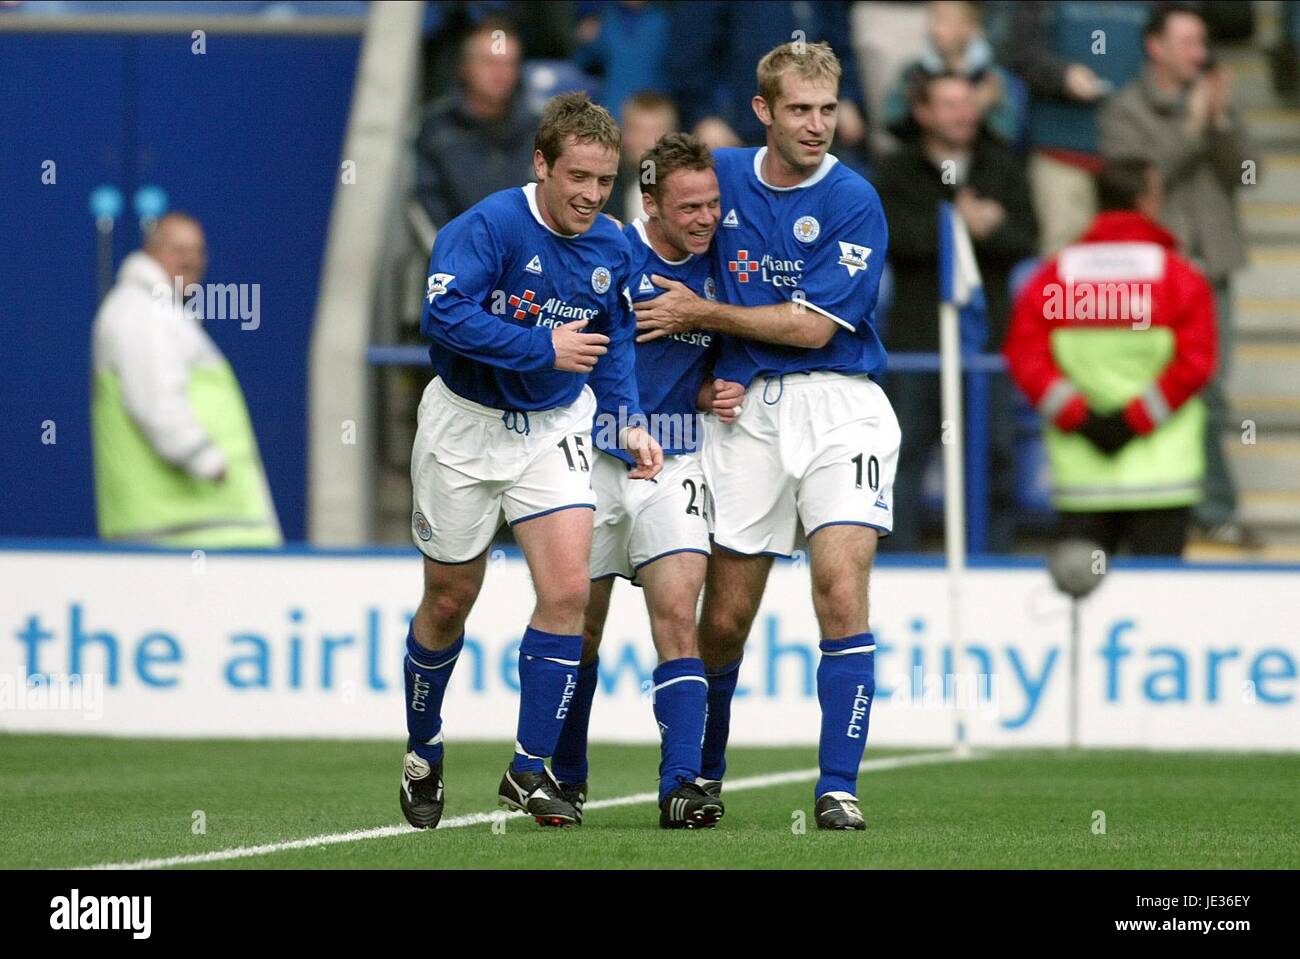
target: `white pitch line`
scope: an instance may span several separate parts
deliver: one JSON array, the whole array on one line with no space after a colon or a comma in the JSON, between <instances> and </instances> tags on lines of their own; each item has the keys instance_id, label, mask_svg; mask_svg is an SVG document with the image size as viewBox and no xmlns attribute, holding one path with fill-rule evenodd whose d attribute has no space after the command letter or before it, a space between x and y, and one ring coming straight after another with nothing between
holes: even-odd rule
<instances>
[{"instance_id":1,"label":"white pitch line","mask_svg":"<svg viewBox=\"0 0 1300 959\"><path fill-rule=\"evenodd\" d=\"M309 837L301 839L219 850L202 853L116 863L105 863L78 868L93 870L141 870L210 863L272 854L283 851L320 847L422 832L404 824ZM862 772L883 771L911 766L947 762L959 762L985 758L980 754L962 754L955 750L883 758L863 761L859 768ZM725 781L726 795L741 791L816 780L821 775L818 768L760 775ZM494 823L502 818L525 818L525 813L497 811L490 813L476 813L443 819L437 829L447 829ZM658 792L646 792L592 801L585 804L584 811L657 802Z\"/></svg>"}]
</instances>

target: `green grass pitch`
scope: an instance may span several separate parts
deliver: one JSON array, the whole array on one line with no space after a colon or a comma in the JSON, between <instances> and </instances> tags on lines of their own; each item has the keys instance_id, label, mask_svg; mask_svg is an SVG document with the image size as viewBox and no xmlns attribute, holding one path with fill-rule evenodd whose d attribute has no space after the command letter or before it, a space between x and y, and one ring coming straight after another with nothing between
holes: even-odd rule
<instances>
[{"instance_id":1,"label":"green grass pitch","mask_svg":"<svg viewBox=\"0 0 1300 959\"><path fill-rule=\"evenodd\" d=\"M549 831L522 817L421 833L409 832L185 866L221 868L681 868L1296 868L1300 863L1300 755L1020 750L978 753L975 759L864 771L860 791L868 832L821 834L813 827L811 781L777 783L727 794L727 815L716 831L661 832L651 801L590 810L582 828ZM0 868L72 867L187 856L399 824L400 742L170 741L0 734ZM447 747L447 819L495 811L495 789L510 754L509 744L458 742ZM591 801L653 791L656 747L599 745L592 748ZM731 751L728 781L815 767L814 748L736 748ZM908 753L868 748L869 761Z\"/></svg>"}]
</instances>

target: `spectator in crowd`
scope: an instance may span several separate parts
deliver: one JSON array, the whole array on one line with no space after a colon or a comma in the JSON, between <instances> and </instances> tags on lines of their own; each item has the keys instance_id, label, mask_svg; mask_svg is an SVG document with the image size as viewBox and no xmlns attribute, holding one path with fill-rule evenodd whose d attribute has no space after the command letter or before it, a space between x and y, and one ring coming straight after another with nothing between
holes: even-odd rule
<instances>
[{"instance_id":1,"label":"spectator in crowd","mask_svg":"<svg viewBox=\"0 0 1300 959\"><path fill-rule=\"evenodd\" d=\"M575 63L585 71L603 79L595 99L620 120L623 103L636 92L646 90L665 92L667 88L663 67L668 38L669 16L661 6L641 0L621 0L617 2L591 3L589 13L578 23L578 36L581 44L575 52Z\"/></svg>"},{"instance_id":2,"label":"spectator in crowd","mask_svg":"<svg viewBox=\"0 0 1300 959\"><path fill-rule=\"evenodd\" d=\"M1147 62L1140 76L1109 101L1100 114L1100 143L1106 158L1146 160L1160 169L1166 187L1162 222L1179 241L1181 252L1192 259L1210 280L1215 291L1220 359L1217 373L1203 394L1207 408L1205 497L1195 510L1195 521L1208 540L1227 545L1258 546L1257 534L1237 521L1237 492L1222 442L1229 415L1224 386L1235 338L1230 283L1232 272L1247 262L1246 247L1234 199L1243 178L1243 165L1252 156L1241 120L1231 106L1231 78L1225 68L1211 66L1205 21L1193 7L1171 3L1155 8L1144 34Z\"/></svg>"},{"instance_id":3,"label":"spectator in crowd","mask_svg":"<svg viewBox=\"0 0 1300 959\"><path fill-rule=\"evenodd\" d=\"M627 224L644 214L641 196L646 187L640 182L640 159L664 135L678 130L678 112L673 102L662 94L646 89L634 94L623 103L621 113L623 142L620 160L620 170L604 212Z\"/></svg>"},{"instance_id":4,"label":"spectator in crowd","mask_svg":"<svg viewBox=\"0 0 1300 959\"><path fill-rule=\"evenodd\" d=\"M937 351L939 295L938 246L939 206L945 200L953 203L967 224L984 283L989 321L988 348L1001 348L1009 307L1008 278L1013 265L1036 252L1037 232L1026 173L1013 151L981 126L979 93L969 77L960 73L931 74L921 71L913 76L909 93L912 115L919 133L881 161L877 181L890 230L889 258L894 270L894 298L885 342L890 351ZM894 528L890 541L893 547L910 552L919 546L921 480L933 447L941 438L940 386L937 373L905 373L890 376L889 395L906 438L900 453L895 491ZM991 390L992 498L989 549L1006 553L1013 547L1013 425L1010 410L1011 393L1005 380L997 377Z\"/></svg>"},{"instance_id":5,"label":"spectator in crowd","mask_svg":"<svg viewBox=\"0 0 1300 959\"><path fill-rule=\"evenodd\" d=\"M852 42L861 71L863 109L867 116L871 153L879 157L897 147L897 139L886 131L884 122L886 98L906 66L921 57L926 49L928 29L928 5L918 0L858 0L851 9Z\"/></svg>"},{"instance_id":6,"label":"spectator in crowd","mask_svg":"<svg viewBox=\"0 0 1300 959\"><path fill-rule=\"evenodd\" d=\"M426 114L417 141L416 197L435 226L440 227L491 193L527 182L532 178L533 146L538 118L529 111L519 91L521 45L518 34L509 21L487 17L479 22L461 43L459 84L455 91L431 105Z\"/></svg>"},{"instance_id":7,"label":"spectator in crowd","mask_svg":"<svg viewBox=\"0 0 1300 959\"><path fill-rule=\"evenodd\" d=\"M810 42L825 41L831 44L843 67L834 151L840 160L860 166L866 153L866 129L859 91L859 75L850 40L848 13L850 4L844 0L763 2L759 0L729 2L701 1L673 5L665 70L674 99L682 111L683 125L713 148L737 145L760 145L765 142L765 132L749 103L756 90L754 65L773 47L800 37Z\"/></svg>"},{"instance_id":8,"label":"spectator in crowd","mask_svg":"<svg viewBox=\"0 0 1300 959\"><path fill-rule=\"evenodd\" d=\"M1216 358L1215 295L1202 273L1176 253L1176 239L1159 224L1163 181L1157 167L1142 160L1110 161L1102 171L1098 189L1101 212L1081 240L1047 263L1027 284L1016 301L1005 351L1013 378L1044 418L1046 448L1052 474L1053 503L1061 514L1061 536L1091 540L1110 553L1126 545L1136 554L1179 556L1185 547L1191 506L1200 500L1204 464L1205 408L1197 395L1212 375Z\"/></svg>"},{"instance_id":9,"label":"spectator in crowd","mask_svg":"<svg viewBox=\"0 0 1300 959\"><path fill-rule=\"evenodd\" d=\"M535 0L432 0L425 5L423 54L424 80L422 103L428 103L445 96L459 81L462 43L466 36L487 20L508 20L514 27L523 47L523 57L527 60L567 60L572 56L574 40L574 3L557 1L539 2Z\"/></svg>"},{"instance_id":10,"label":"spectator in crowd","mask_svg":"<svg viewBox=\"0 0 1300 959\"><path fill-rule=\"evenodd\" d=\"M977 107L984 125L1006 143L1014 144L1021 122L1021 110L1013 99L1006 71L994 62L993 49L983 34L978 6L971 0L936 0L929 5L927 46L921 57L904 68L884 104L884 121L888 130L896 136L905 137L915 128L908 99L908 86L918 74L956 73L968 77L974 85Z\"/></svg>"},{"instance_id":11,"label":"spectator in crowd","mask_svg":"<svg viewBox=\"0 0 1300 959\"><path fill-rule=\"evenodd\" d=\"M122 263L116 284L102 303L93 325L92 427L99 535L103 538L185 548L275 547L283 541L242 391L229 364L201 325L201 310L185 304L186 290L202 281L207 262L204 232L195 218L174 211L155 222L143 250L131 253Z\"/></svg>"},{"instance_id":12,"label":"spectator in crowd","mask_svg":"<svg viewBox=\"0 0 1300 959\"><path fill-rule=\"evenodd\" d=\"M1041 233L1040 248L1048 256L1074 240L1089 223L1097 209L1094 177L1102 165L1097 140L1097 111L1106 95L1136 77L1142 66L1142 30L1149 14L1149 3L1125 0L1101 3L1058 3L1030 0L1014 4L1004 60L1027 82L1031 98L1029 113L1030 176Z\"/></svg>"}]
</instances>

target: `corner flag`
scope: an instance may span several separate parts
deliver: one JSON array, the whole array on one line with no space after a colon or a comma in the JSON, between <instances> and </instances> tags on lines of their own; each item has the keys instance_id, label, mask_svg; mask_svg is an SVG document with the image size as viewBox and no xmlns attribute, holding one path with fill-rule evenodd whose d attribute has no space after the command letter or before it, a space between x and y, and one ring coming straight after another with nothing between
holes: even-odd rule
<instances>
[{"instance_id":1,"label":"corner flag","mask_svg":"<svg viewBox=\"0 0 1300 959\"><path fill-rule=\"evenodd\" d=\"M963 354L980 352L984 347L988 334L987 311L981 277L968 230L960 215L952 203L940 203L938 246L941 302L953 304L958 309L960 340Z\"/></svg>"},{"instance_id":2,"label":"corner flag","mask_svg":"<svg viewBox=\"0 0 1300 959\"><path fill-rule=\"evenodd\" d=\"M962 409L961 356L981 352L988 332L982 283L966 224L952 203L940 203L938 229L940 302L939 306L942 420L944 425L943 459L944 473L945 545L949 577L949 646L954 654L954 671L960 673L955 657L962 646L962 585L966 555L966 508L964 446L965 426ZM954 702L954 734L958 750L969 749L969 712Z\"/></svg>"}]
</instances>

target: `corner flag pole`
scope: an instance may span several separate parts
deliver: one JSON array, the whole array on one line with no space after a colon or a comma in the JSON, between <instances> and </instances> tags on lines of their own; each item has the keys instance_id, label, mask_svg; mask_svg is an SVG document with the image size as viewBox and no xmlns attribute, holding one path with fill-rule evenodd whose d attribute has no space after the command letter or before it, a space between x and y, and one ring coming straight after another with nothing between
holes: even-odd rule
<instances>
[{"instance_id":1,"label":"corner flag pole","mask_svg":"<svg viewBox=\"0 0 1300 959\"><path fill-rule=\"evenodd\" d=\"M962 594L966 562L966 528L964 431L959 310L972 303L981 282L968 231L958 211L950 203L942 203L939 214L940 307L939 315L941 392L943 436L945 535L949 604L949 641L952 652L954 736L956 748L963 753L969 750L971 712L969 702L976 690L970 690L965 696L956 680L958 658L963 647ZM950 683L945 676L944 685L946 700Z\"/></svg>"}]
</instances>

